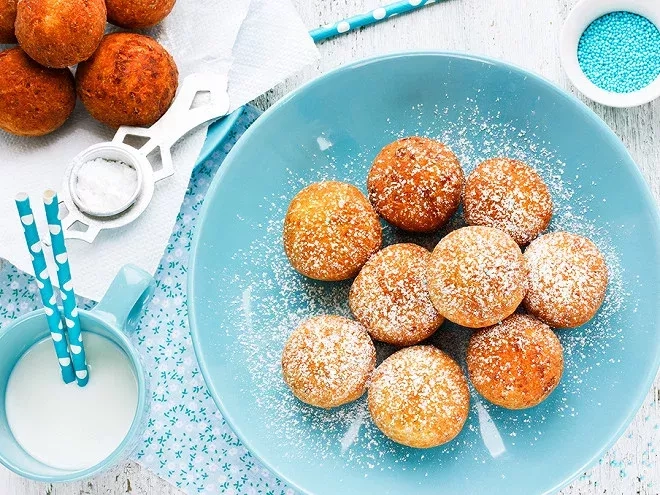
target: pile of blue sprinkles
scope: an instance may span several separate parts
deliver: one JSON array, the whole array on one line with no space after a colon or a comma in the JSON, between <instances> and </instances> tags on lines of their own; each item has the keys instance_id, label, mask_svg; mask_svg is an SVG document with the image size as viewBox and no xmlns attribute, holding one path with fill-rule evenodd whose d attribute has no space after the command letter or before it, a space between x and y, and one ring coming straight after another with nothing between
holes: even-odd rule
<instances>
[{"instance_id":1,"label":"pile of blue sprinkles","mask_svg":"<svg viewBox=\"0 0 660 495\"><path fill-rule=\"evenodd\" d=\"M644 88L660 76L660 29L645 17L629 12L619 11L602 16L591 23L582 35L578 45L578 61L586 77L597 86L607 91L619 93L630 93Z\"/></svg>"}]
</instances>

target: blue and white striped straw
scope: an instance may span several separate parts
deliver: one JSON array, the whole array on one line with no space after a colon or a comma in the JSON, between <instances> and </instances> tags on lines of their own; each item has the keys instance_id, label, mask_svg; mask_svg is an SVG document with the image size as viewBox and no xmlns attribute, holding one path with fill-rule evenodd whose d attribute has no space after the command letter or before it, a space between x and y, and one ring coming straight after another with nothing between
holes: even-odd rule
<instances>
[{"instance_id":1,"label":"blue and white striped straw","mask_svg":"<svg viewBox=\"0 0 660 495\"><path fill-rule=\"evenodd\" d=\"M86 361L85 352L82 340L82 334L75 297L75 293L72 285L71 274L61 221L59 217L59 205L57 194L51 190L44 191L43 198L54 257L57 265L57 273L64 313L64 320L68 334L72 360L78 385L82 387L88 383L89 377Z\"/></svg>"},{"instance_id":2,"label":"blue and white striped straw","mask_svg":"<svg viewBox=\"0 0 660 495\"><path fill-rule=\"evenodd\" d=\"M310 35L316 44L329 38L366 26L378 23L388 19L393 16L410 12L424 7L431 4L436 3L437 0L406 0L396 2L373 10L363 14L356 15L341 21L323 26L310 31Z\"/></svg>"},{"instance_id":3,"label":"blue and white striped straw","mask_svg":"<svg viewBox=\"0 0 660 495\"><path fill-rule=\"evenodd\" d=\"M67 347L67 343L64 333L63 324L49 275L42 247L28 195L24 193L19 193L15 200L17 208L23 228L28 250L31 257L37 285L39 290L58 361L60 366L62 377L65 383L71 383L76 379Z\"/></svg>"}]
</instances>

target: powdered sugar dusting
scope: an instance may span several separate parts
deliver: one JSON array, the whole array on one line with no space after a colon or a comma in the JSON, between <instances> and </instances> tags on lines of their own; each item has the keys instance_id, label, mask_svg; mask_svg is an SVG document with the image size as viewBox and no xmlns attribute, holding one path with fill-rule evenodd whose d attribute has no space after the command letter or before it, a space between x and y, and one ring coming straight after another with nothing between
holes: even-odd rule
<instances>
[{"instance_id":1,"label":"powdered sugar dusting","mask_svg":"<svg viewBox=\"0 0 660 495\"><path fill-rule=\"evenodd\" d=\"M381 247L382 233L378 218L370 203L358 189L352 185L334 181L322 181L306 187L295 196L287 210L284 227L284 244L286 252L293 266L305 275L318 280L342 280L355 276L361 266Z\"/></svg>"},{"instance_id":2,"label":"powdered sugar dusting","mask_svg":"<svg viewBox=\"0 0 660 495\"><path fill-rule=\"evenodd\" d=\"M565 232L552 232L537 239L526 249L525 256L530 272L528 293L525 298L525 307L532 313L554 327L563 328L576 327L589 320L599 307L605 295L608 276L605 261L597 247L588 238Z\"/></svg>"},{"instance_id":3,"label":"powdered sugar dusting","mask_svg":"<svg viewBox=\"0 0 660 495\"><path fill-rule=\"evenodd\" d=\"M525 261L518 245L506 233L491 227L474 226L457 229L442 239L434 250L427 272L430 296L434 304L445 317L456 323L473 328L485 327L496 323L513 313L523 299L527 286L527 271Z\"/></svg>"},{"instance_id":4,"label":"powdered sugar dusting","mask_svg":"<svg viewBox=\"0 0 660 495\"><path fill-rule=\"evenodd\" d=\"M521 161L498 157L484 161L473 171L467 179L463 197L466 220L471 225L482 225L498 228L508 233L519 245L526 245L547 228L552 216L552 200L548 189L536 172Z\"/></svg>"},{"instance_id":5,"label":"powdered sugar dusting","mask_svg":"<svg viewBox=\"0 0 660 495\"><path fill-rule=\"evenodd\" d=\"M285 344L282 356L282 364L284 379L296 396L307 403L321 407L335 407L356 399L364 393L367 381L374 368L376 359L375 348L365 329L355 321L332 315L323 315L306 320L294 331Z\"/></svg>"},{"instance_id":6,"label":"powdered sugar dusting","mask_svg":"<svg viewBox=\"0 0 660 495\"><path fill-rule=\"evenodd\" d=\"M501 323L474 333L470 340L467 361L471 380L473 384L482 395L492 402L513 409L532 407L549 395L559 382L563 369L563 354L561 345L555 334L549 327L532 316L524 314L514 314Z\"/></svg>"},{"instance_id":7,"label":"powdered sugar dusting","mask_svg":"<svg viewBox=\"0 0 660 495\"><path fill-rule=\"evenodd\" d=\"M444 108L417 106L410 109L405 119L417 123L404 128L394 120L374 123L374 129L386 129L382 140L373 146L366 146L329 135L334 145L321 153L315 139L301 148L311 162L304 175L290 169L285 186L278 185L275 193L258 201L266 214L267 222L244 219L255 232L253 243L233 253L234 266L218 284L218 301L232 304L231 318L217 327L226 329L238 340L231 350L248 369L253 381L245 391L258 407L269 411L262 427L267 440L289 458L299 460L313 452L315 461L322 466L327 459L341 459L342 463L364 471L366 477L373 471L418 471L423 478L429 456L433 456L434 465L459 461L480 465L491 457L481 437L479 418L490 417L489 431L497 429L507 449L514 449L522 443L533 445L544 435L552 433L553 422L578 414L577 403L588 399L593 391L586 379L595 368L619 366L615 350L625 346L625 334L618 314L635 306L624 283L618 254L609 239L621 226L607 223L590 214L592 207L607 198L583 191L579 179L567 176L565 164L552 145L538 137L536 128L522 129L502 120L499 114L482 114L474 100ZM556 210L549 230L566 230L591 238L606 258L610 279L605 302L593 321L584 327L559 333L565 355L565 374L559 386L547 401L532 410L512 413L483 402L485 414L478 415L474 405L463 432L454 441L429 451L418 451L396 445L381 434L369 419L354 434L356 419L367 414L365 397L352 404L332 410L317 409L299 402L283 382L280 366L281 353L286 339L301 321L314 315L330 313L350 316L348 305L349 281L329 284L305 279L291 268L283 251L281 237L285 212L290 201L299 190L315 181L334 179L351 182L364 191L367 172L378 151L390 140L415 134L428 136L446 143L458 157L466 173L483 160L496 156L507 156L524 161L538 172L550 189ZM446 323L430 340L465 366L465 351L472 331ZM465 224L459 211L441 232L423 236L408 234L384 226L385 243L414 242L432 250L443 235ZM379 361L395 350L390 346L377 344ZM226 296L224 286L240 287L244 297ZM598 173L590 169L589 175L598 181ZM588 166L579 165L578 172Z\"/></svg>"},{"instance_id":8,"label":"powdered sugar dusting","mask_svg":"<svg viewBox=\"0 0 660 495\"><path fill-rule=\"evenodd\" d=\"M464 174L456 156L444 143L418 136L411 136L396 141L387 145L378 153L369 172L367 181L370 201L381 216L397 227L414 232L426 232L437 229L457 211L464 182Z\"/></svg>"},{"instance_id":9,"label":"powdered sugar dusting","mask_svg":"<svg viewBox=\"0 0 660 495\"><path fill-rule=\"evenodd\" d=\"M426 277L426 269L431 257L430 251L414 244L405 243L389 246L372 256L362 269L354 281L349 296L349 304L355 318L363 324L374 339L396 345L409 345L417 343L432 335L445 319L434 308L429 295Z\"/></svg>"},{"instance_id":10,"label":"powdered sugar dusting","mask_svg":"<svg viewBox=\"0 0 660 495\"><path fill-rule=\"evenodd\" d=\"M340 442L341 444L341 452L344 453L358 440L360 429L365 422L369 420L369 415L366 409L360 408L351 422L350 423L348 428L342 437Z\"/></svg>"},{"instance_id":11,"label":"powdered sugar dusting","mask_svg":"<svg viewBox=\"0 0 660 495\"><path fill-rule=\"evenodd\" d=\"M375 423L391 438L403 444L421 448L427 448L448 442L459 433L467 417L469 406L469 393L466 380L461 369L444 353L432 346L414 346L405 348L388 357L375 371L369 387L369 409Z\"/></svg>"}]
</instances>

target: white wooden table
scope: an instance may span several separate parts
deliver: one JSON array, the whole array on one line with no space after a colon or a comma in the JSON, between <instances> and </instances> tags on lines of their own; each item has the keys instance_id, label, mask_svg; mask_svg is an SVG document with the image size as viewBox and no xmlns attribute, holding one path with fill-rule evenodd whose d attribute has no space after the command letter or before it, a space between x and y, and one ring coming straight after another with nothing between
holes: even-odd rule
<instances>
[{"instance_id":1,"label":"white wooden table","mask_svg":"<svg viewBox=\"0 0 660 495\"><path fill-rule=\"evenodd\" d=\"M321 58L317 65L292 78L259 99L256 104L263 108L270 106L286 93L318 75L356 59L404 50L454 50L486 55L502 59L539 73L569 91L574 91L561 70L558 52L558 36L563 20L577 0L447 0L441 4L431 6L419 12L325 42L320 46ZM564 490L562 494L660 494L660 378L656 382L635 420L603 462ZM182 493L134 463L127 463L102 476L83 482L58 485L50 485L23 480L0 467L0 495L38 495L119 494L171 495ZM653 191L656 201L660 202L660 99L653 103L634 109L611 109L587 102L614 130L627 146ZM304 21L310 29L334 20L377 7L387 0L294 0Z\"/></svg>"}]
</instances>

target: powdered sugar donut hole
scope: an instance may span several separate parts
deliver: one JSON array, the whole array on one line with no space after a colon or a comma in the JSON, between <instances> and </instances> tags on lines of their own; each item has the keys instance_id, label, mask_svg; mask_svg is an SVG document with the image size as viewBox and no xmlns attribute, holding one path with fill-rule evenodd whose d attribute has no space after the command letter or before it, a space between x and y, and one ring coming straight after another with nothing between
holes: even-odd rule
<instances>
[{"instance_id":1,"label":"powdered sugar donut hole","mask_svg":"<svg viewBox=\"0 0 660 495\"><path fill-rule=\"evenodd\" d=\"M521 161L508 158L493 158L481 162L467 178L463 195L463 204L465 217L468 224L494 227L506 232L521 246L526 245L547 228L551 220L553 208L552 199L548 188L541 177L529 166Z\"/></svg>"},{"instance_id":2,"label":"powdered sugar donut hole","mask_svg":"<svg viewBox=\"0 0 660 495\"><path fill-rule=\"evenodd\" d=\"M559 383L563 372L563 351L560 341L549 326L530 315L520 314L513 314L502 322L490 327L474 332L470 340L467 355L467 363L470 380L478 392L491 403L510 409L523 409L538 405L549 396Z\"/></svg>"},{"instance_id":3,"label":"powdered sugar donut hole","mask_svg":"<svg viewBox=\"0 0 660 495\"><path fill-rule=\"evenodd\" d=\"M565 232L553 232L540 237L529 245L525 252L525 256L529 269L529 289L524 301L525 308L544 322L556 328L571 328L580 326L590 320L597 312L604 300L608 282L608 268L604 257L594 243L585 237Z\"/></svg>"},{"instance_id":4,"label":"powdered sugar donut hole","mask_svg":"<svg viewBox=\"0 0 660 495\"><path fill-rule=\"evenodd\" d=\"M367 183L369 199L378 213L391 224L404 230L415 232L428 232L436 230L445 224L458 209L464 180L464 174L458 159L448 146L438 141L424 137L414 136L401 139L387 145L377 155L369 172Z\"/></svg>"},{"instance_id":5,"label":"powdered sugar donut hole","mask_svg":"<svg viewBox=\"0 0 660 495\"><path fill-rule=\"evenodd\" d=\"M285 219L283 234L285 251L293 267L302 274L313 279L328 281L339 281L354 277L370 256L380 248L382 240L382 230L377 216L368 200L355 186L337 181L325 181L309 185L297 193L290 204Z\"/></svg>"},{"instance_id":6,"label":"powdered sugar donut hole","mask_svg":"<svg viewBox=\"0 0 660 495\"><path fill-rule=\"evenodd\" d=\"M431 258L431 253L424 248L413 244L407 243L388 246L370 258L353 282L349 295L349 304L354 317L365 326L372 337L376 340L399 346L413 345L431 336L440 326L444 319L433 306L428 291L426 277L426 268Z\"/></svg>"},{"instance_id":7,"label":"powdered sugar donut hole","mask_svg":"<svg viewBox=\"0 0 660 495\"><path fill-rule=\"evenodd\" d=\"M472 328L481 328L495 324L513 313L522 301L527 287L527 267L520 248L510 236L502 231L491 227L472 226L458 229L443 238L434 249L427 273L430 296L434 306L444 317L460 325Z\"/></svg>"},{"instance_id":8,"label":"powdered sugar donut hole","mask_svg":"<svg viewBox=\"0 0 660 495\"><path fill-rule=\"evenodd\" d=\"M321 315L302 322L291 335L285 345L282 355L282 367L284 380L297 398L304 402L317 407L328 408L336 407L354 401L364 394L367 381L376 364L376 352L373 344L365 329L356 322L340 316Z\"/></svg>"},{"instance_id":9,"label":"powdered sugar donut hole","mask_svg":"<svg viewBox=\"0 0 660 495\"><path fill-rule=\"evenodd\" d=\"M405 348L393 354L377 367L370 382L368 396L369 411L376 426L387 436L398 443L412 447L421 448L434 447L449 442L459 434L468 416L470 398L466 379L459 365L446 354L435 347L426 345Z\"/></svg>"}]
</instances>

